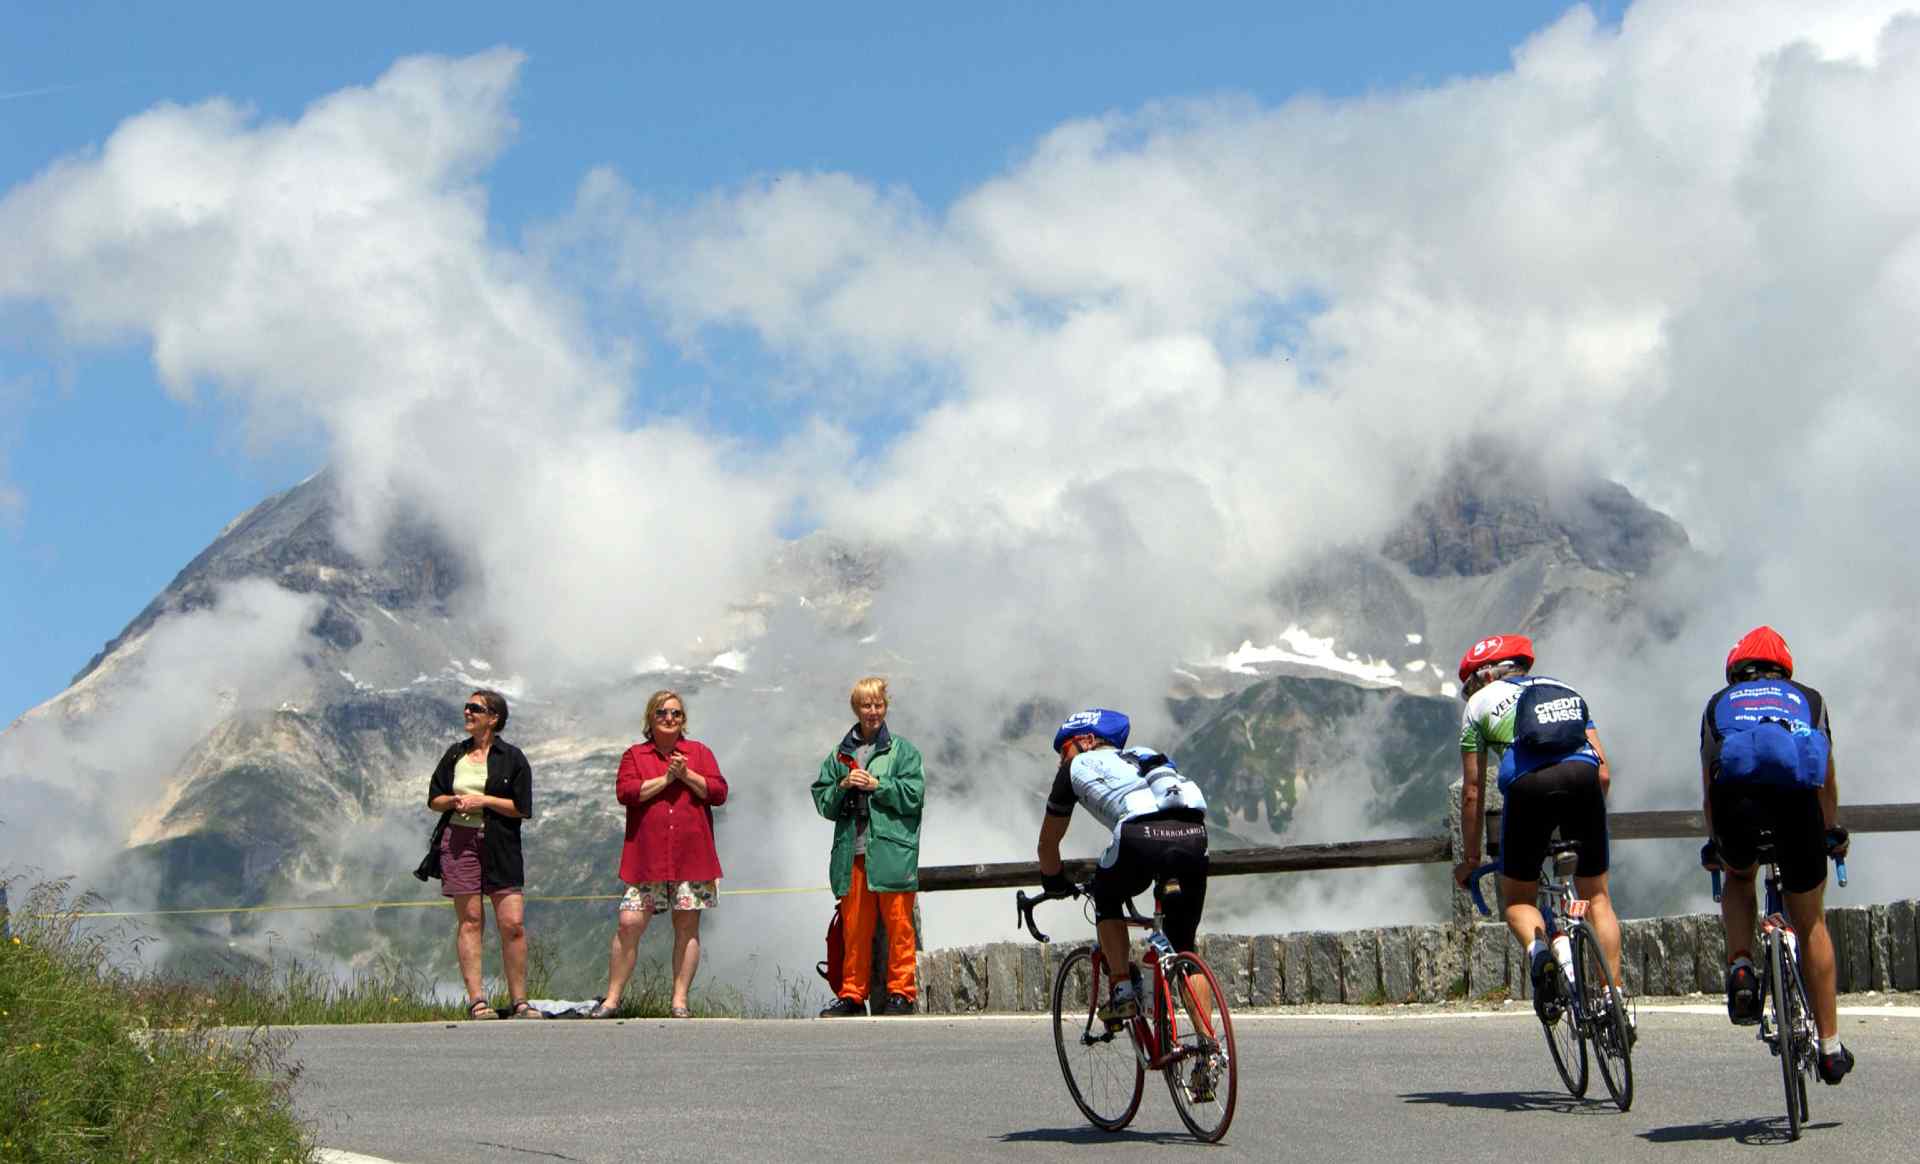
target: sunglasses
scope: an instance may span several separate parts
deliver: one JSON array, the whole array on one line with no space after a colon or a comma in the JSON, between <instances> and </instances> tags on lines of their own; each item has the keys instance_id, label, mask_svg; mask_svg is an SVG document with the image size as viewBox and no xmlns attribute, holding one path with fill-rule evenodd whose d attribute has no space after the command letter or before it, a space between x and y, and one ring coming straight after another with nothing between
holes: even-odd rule
<instances>
[{"instance_id":1,"label":"sunglasses","mask_svg":"<svg viewBox=\"0 0 1920 1164\"><path fill-rule=\"evenodd\" d=\"M489 715L493 714L489 708L482 704L475 702L469 702L464 705L462 710L466 713L477 715Z\"/></svg>"},{"instance_id":2,"label":"sunglasses","mask_svg":"<svg viewBox=\"0 0 1920 1164\"><path fill-rule=\"evenodd\" d=\"M680 720L685 718L685 710L670 708L663 708L654 711L654 718L664 720Z\"/></svg>"}]
</instances>

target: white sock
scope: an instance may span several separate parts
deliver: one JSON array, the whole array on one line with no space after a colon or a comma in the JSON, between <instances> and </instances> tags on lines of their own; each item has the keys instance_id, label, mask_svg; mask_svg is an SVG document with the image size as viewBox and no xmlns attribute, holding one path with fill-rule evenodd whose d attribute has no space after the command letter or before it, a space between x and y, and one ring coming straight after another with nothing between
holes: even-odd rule
<instances>
[{"instance_id":1,"label":"white sock","mask_svg":"<svg viewBox=\"0 0 1920 1164\"><path fill-rule=\"evenodd\" d=\"M1529 943L1527 947L1527 956L1530 965L1540 952L1546 949L1546 944L1543 940L1536 938Z\"/></svg>"},{"instance_id":2,"label":"white sock","mask_svg":"<svg viewBox=\"0 0 1920 1164\"><path fill-rule=\"evenodd\" d=\"M1826 1038L1819 1039L1820 1051L1821 1055L1838 1055L1843 1049L1843 1044L1840 1037L1836 1036L1830 1039Z\"/></svg>"},{"instance_id":3,"label":"white sock","mask_svg":"<svg viewBox=\"0 0 1920 1164\"><path fill-rule=\"evenodd\" d=\"M1117 1001L1134 997L1135 992L1133 985L1130 980L1123 980L1114 984L1111 991L1111 997Z\"/></svg>"}]
</instances>

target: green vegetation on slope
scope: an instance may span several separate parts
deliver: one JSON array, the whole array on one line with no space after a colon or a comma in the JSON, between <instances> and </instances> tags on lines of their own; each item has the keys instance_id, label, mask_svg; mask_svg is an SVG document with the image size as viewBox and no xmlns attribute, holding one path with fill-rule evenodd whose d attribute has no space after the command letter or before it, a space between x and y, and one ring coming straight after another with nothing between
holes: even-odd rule
<instances>
[{"instance_id":1,"label":"green vegetation on slope","mask_svg":"<svg viewBox=\"0 0 1920 1164\"><path fill-rule=\"evenodd\" d=\"M314 1157L307 1134L292 1112L290 1089L297 1070L283 1059L287 1041L259 1030L235 1034L194 1020L173 1028L156 1027L141 1018L127 979L109 964L106 942L80 934L61 885L39 887L13 915L14 935L0 943L0 1158L9 1161L308 1161Z\"/></svg>"}]
</instances>

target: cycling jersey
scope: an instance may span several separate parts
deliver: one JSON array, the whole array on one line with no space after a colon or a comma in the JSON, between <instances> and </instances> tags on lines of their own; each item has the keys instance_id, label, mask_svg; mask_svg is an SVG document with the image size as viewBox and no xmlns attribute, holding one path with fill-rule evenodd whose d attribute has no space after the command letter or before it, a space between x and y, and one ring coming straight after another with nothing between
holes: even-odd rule
<instances>
[{"instance_id":1,"label":"cycling jersey","mask_svg":"<svg viewBox=\"0 0 1920 1164\"><path fill-rule=\"evenodd\" d=\"M1100 748L1080 754L1058 772L1045 809L1050 816L1069 816L1076 804L1083 805L1095 819L1112 831L1112 840L1099 861L1102 867L1112 867L1119 853L1121 828L1129 821L1155 814L1164 814L1170 819L1204 821L1205 797L1197 785L1180 774L1168 757L1142 746L1125 749Z\"/></svg>"},{"instance_id":2,"label":"cycling jersey","mask_svg":"<svg viewBox=\"0 0 1920 1164\"><path fill-rule=\"evenodd\" d=\"M1584 734L1595 726L1580 695L1555 679L1517 674L1490 682L1470 698L1463 713L1460 746L1463 753L1484 749L1498 764L1498 787L1504 794L1521 776L1566 760L1598 766L1600 760ZM1528 716L1522 724L1523 702Z\"/></svg>"}]
</instances>

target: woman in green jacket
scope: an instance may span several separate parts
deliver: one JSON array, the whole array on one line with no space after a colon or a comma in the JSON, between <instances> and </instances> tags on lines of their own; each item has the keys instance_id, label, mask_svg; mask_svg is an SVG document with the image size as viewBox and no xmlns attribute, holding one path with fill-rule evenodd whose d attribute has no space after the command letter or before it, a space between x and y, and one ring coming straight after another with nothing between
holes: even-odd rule
<instances>
[{"instance_id":1,"label":"woman in green jacket","mask_svg":"<svg viewBox=\"0 0 1920 1164\"><path fill-rule=\"evenodd\" d=\"M887 995L873 1013L886 1016L914 1013L917 987L913 917L924 784L921 754L911 743L890 733L885 722L889 706L886 681L870 676L855 683L849 699L857 720L837 749L825 759L811 789L819 813L836 824L829 869L831 889L840 900L845 955L844 972L836 1001L820 1012L822 1017L866 1016L872 969L872 951L875 922L883 917L888 938Z\"/></svg>"}]
</instances>

